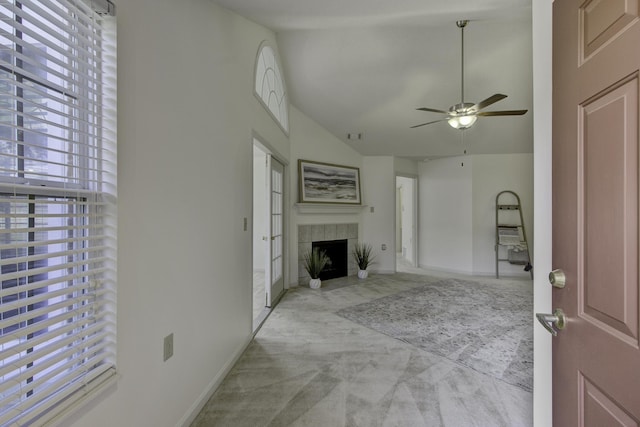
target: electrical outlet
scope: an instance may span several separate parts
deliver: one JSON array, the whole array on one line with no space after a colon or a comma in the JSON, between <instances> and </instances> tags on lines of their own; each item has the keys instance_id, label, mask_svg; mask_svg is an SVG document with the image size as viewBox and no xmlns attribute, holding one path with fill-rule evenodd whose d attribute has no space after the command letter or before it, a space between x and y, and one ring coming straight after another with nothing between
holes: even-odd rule
<instances>
[{"instance_id":1,"label":"electrical outlet","mask_svg":"<svg viewBox=\"0 0 640 427\"><path fill-rule=\"evenodd\" d=\"M163 353L164 357L164 361L166 361L171 357L173 356L173 333L170 334L164 338L164 348Z\"/></svg>"},{"instance_id":2,"label":"electrical outlet","mask_svg":"<svg viewBox=\"0 0 640 427\"><path fill-rule=\"evenodd\" d=\"M381 250L385 251L387 249L387 245L386 244L382 244L381 246Z\"/></svg>"}]
</instances>

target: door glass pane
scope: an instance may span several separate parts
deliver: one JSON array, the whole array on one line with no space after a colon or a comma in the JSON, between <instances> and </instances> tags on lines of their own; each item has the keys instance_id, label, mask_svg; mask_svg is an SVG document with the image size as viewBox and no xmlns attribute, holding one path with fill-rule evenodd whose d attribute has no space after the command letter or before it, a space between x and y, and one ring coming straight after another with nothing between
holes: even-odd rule
<instances>
[{"instance_id":1,"label":"door glass pane","mask_svg":"<svg viewBox=\"0 0 640 427\"><path fill-rule=\"evenodd\" d=\"M276 282L282 275L282 237L283 217L282 212L283 208L282 187L282 173L277 170L272 170L271 177L272 190L271 195L271 234L273 239L271 246L271 257L272 283Z\"/></svg>"}]
</instances>

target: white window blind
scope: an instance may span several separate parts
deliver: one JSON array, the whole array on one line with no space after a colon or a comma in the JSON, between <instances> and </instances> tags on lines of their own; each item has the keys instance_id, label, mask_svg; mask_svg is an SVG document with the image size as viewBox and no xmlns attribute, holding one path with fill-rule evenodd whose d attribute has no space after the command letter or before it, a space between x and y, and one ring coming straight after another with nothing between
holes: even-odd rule
<instances>
[{"instance_id":1,"label":"white window blind","mask_svg":"<svg viewBox=\"0 0 640 427\"><path fill-rule=\"evenodd\" d=\"M287 134L289 130L288 113L288 104L283 77L273 48L267 45L261 45L256 62L255 79L255 92L265 107L272 115L276 121Z\"/></svg>"},{"instance_id":2,"label":"white window blind","mask_svg":"<svg viewBox=\"0 0 640 427\"><path fill-rule=\"evenodd\" d=\"M5 0L0 3L0 400L0 425L40 425L56 416L115 375L116 168L115 121L115 21L109 1L99 0L93 8L89 0Z\"/></svg>"}]
</instances>

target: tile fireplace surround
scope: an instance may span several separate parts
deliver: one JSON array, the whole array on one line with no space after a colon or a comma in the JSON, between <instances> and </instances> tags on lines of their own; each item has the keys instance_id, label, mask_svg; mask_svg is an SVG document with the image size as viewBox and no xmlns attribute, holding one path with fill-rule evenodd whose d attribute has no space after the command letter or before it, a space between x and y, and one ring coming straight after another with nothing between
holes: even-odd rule
<instances>
[{"instance_id":1,"label":"tile fireplace surround","mask_svg":"<svg viewBox=\"0 0 640 427\"><path fill-rule=\"evenodd\" d=\"M357 275L357 266L351 256L352 251L355 244L358 240L358 223L350 223L348 224L324 224L298 225L298 265L299 277L298 284L307 286L310 278L303 265L303 254L311 250L313 242L347 239L348 241L347 251L348 261L348 276Z\"/></svg>"}]
</instances>

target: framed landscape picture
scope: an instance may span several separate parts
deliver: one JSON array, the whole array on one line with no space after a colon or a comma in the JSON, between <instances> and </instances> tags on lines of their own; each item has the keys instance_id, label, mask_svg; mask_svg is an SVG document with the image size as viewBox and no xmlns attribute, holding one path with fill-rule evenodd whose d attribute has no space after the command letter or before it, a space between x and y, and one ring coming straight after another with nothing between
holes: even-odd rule
<instances>
[{"instance_id":1,"label":"framed landscape picture","mask_svg":"<svg viewBox=\"0 0 640 427\"><path fill-rule=\"evenodd\" d=\"M336 165L305 160L299 160L299 202L304 203L361 204L361 199L359 169L354 167Z\"/></svg>"}]
</instances>

